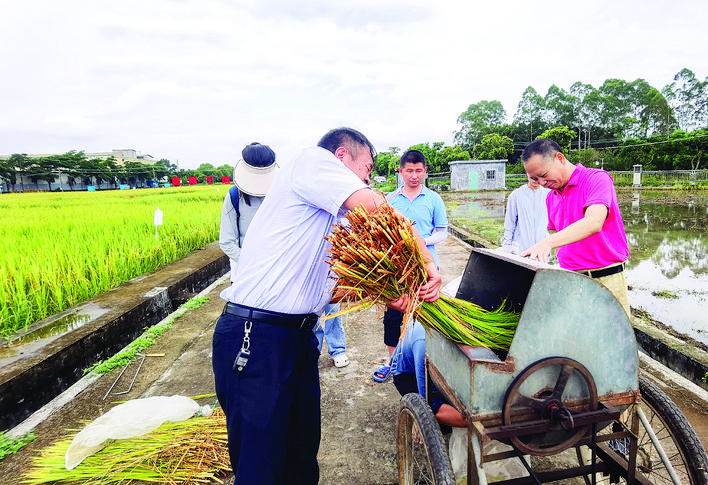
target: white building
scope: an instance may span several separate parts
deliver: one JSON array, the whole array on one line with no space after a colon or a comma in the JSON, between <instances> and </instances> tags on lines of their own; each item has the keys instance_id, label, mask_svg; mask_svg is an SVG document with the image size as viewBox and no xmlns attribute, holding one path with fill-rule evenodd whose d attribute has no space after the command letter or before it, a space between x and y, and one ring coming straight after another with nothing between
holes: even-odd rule
<instances>
[{"instance_id":1,"label":"white building","mask_svg":"<svg viewBox=\"0 0 708 485\"><path fill-rule=\"evenodd\" d=\"M124 165L128 162L138 162L147 165L153 165L159 160L148 154L142 154L134 149L114 149L109 152L88 153L84 152L84 157L88 160L98 159L105 160L112 157L118 165ZM17 174L17 182L12 189L13 191L20 190L37 191L50 190L50 185L46 181L40 180L35 183L30 175ZM57 175L51 185L51 190L72 190L72 188L69 184L67 174L58 169ZM61 154L25 154L30 159L36 159L53 156L62 155ZM0 180L0 192L9 190L8 181ZM86 185L81 183L75 183L73 190L86 190ZM0 155L0 160L5 160L9 159L11 155Z\"/></svg>"},{"instance_id":2,"label":"white building","mask_svg":"<svg viewBox=\"0 0 708 485\"><path fill-rule=\"evenodd\" d=\"M449 163L450 167L450 176L451 190L466 191L486 190L503 188L505 184L506 173L505 172L507 160L465 160L463 161L453 161Z\"/></svg>"}]
</instances>

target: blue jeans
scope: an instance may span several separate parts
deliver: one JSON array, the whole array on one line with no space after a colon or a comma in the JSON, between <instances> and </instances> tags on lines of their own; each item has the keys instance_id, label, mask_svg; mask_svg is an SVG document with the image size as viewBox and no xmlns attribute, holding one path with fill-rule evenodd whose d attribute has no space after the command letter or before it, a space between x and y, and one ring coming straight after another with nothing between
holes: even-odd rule
<instances>
[{"instance_id":1,"label":"blue jeans","mask_svg":"<svg viewBox=\"0 0 708 485\"><path fill-rule=\"evenodd\" d=\"M323 345L323 340L326 339L329 355L333 357L345 352L345 333L342 324L342 316L338 316L325 321L322 317L314 330L316 336L318 340L318 350L321 352ZM328 304L323 315L332 314L340 311L340 303Z\"/></svg>"}]
</instances>

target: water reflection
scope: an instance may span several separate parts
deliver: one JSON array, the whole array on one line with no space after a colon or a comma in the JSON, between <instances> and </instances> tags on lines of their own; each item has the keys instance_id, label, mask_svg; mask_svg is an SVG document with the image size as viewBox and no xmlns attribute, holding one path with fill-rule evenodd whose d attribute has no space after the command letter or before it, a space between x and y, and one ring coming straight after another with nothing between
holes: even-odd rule
<instances>
[{"instance_id":1,"label":"water reflection","mask_svg":"<svg viewBox=\"0 0 708 485\"><path fill-rule=\"evenodd\" d=\"M451 192L444 194L444 200L448 210L448 214L457 219L463 219L482 218L503 221L505 213L506 199L509 193L496 191L494 192Z\"/></svg>"},{"instance_id":2,"label":"water reflection","mask_svg":"<svg viewBox=\"0 0 708 485\"><path fill-rule=\"evenodd\" d=\"M700 313L708 298L708 193L691 193L680 191L650 191L627 190L617 192L629 244L628 278L630 305L646 310L656 319L697 340L708 344L708 319ZM510 192L474 193L445 194L444 198L450 218L486 218L503 222L505 202Z\"/></svg>"},{"instance_id":3,"label":"water reflection","mask_svg":"<svg viewBox=\"0 0 708 485\"><path fill-rule=\"evenodd\" d=\"M649 258L660 272L668 278L674 278L685 269L697 275L705 275L708 271L708 243L706 207L708 197L704 197L699 200L693 197L680 203L674 197L670 200L651 198L640 202L633 197L631 201L631 210L628 201L620 201L620 208L622 212L630 248L630 259L628 263L630 269Z\"/></svg>"},{"instance_id":4,"label":"water reflection","mask_svg":"<svg viewBox=\"0 0 708 485\"><path fill-rule=\"evenodd\" d=\"M639 212L640 204L640 191L634 191L632 194L631 210L634 214L635 213Z\"/></svg>"},{"instance_id":5,"label":"water reflection","mask_svg":"<svg viewBox=\"0 0 708 485\"><path fill-rule=\"evenodd\" d=\"M30 352L42 343L77 329L91 322L107 312L109 310L92 303L88 303L69 313L56 317L52 317L25 332L21 332L11 340L0 344L0 359L5 359L3 364L7 365L9 362L7 359L18 356L25 352Z\"/></svg>"},{"instance_id":6,"label":"water reflection","mask_svg":"<svg viewBox=\"0 0 708 485\"><path fill-rule=\"evenodd\" d=\"M708 327L702 311L708 297L708 196L677 194L673 192L642 193L639 198L632 197L631 202L620 200L620 208L622 212L630 248L629 270L627 276L630 287L629 297L631 306L646 310L655 318L708 345Z\"/></svg>"}]
</instances>

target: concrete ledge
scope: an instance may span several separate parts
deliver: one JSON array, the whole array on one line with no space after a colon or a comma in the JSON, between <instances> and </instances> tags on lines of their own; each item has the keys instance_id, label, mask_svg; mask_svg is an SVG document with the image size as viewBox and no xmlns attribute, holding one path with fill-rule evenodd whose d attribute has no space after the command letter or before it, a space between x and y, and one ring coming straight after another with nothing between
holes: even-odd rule
<instances>
[{"instance_id":1,"label":"concrete ledge","mask_svg":"<svg viewBox=\"0 0 708 485\"><path fill-rule=\"evenodd\" d=\"M686 341L687 338L678 338L647 322L642 318L634 317L632 320L637 341L643 352L653 359L659 362L703 389L708 390L708 385L702 379L708 372L708 354L699 342Z\"/></svg>"},{"instance_id":2,"label":"concrete ledge","mask_svg":"<svg viewBox=\"0 0 708 485\"><path fill-rule=\"evenodd\" d=\"M133 279L78 306L39 322L18 337L27 341L17 345L0 342L4 357L0 362L0 430L12 428L80 379L85 368L115 354L143 333L146 328L159 322L193 294L205 288L229 271L229 259L215 242L174 262ZM79 328L59 335L31 339L31 334L68 316L81 314L89 307L98 315Z\"/></svg>"},{"instance_id":3,"label":"concrete ledge","mask_svg":"<svg viewBox=\"0 0 708 485\"><path fill-rule=\"evenodd\" d=\"M448 233L455 237L466 244L472 247L481 248L491 248L493 247L489 241L479 236L474 234L470 234L455 226L449 225L448 228Z\"/></svg>"}]
</instances>

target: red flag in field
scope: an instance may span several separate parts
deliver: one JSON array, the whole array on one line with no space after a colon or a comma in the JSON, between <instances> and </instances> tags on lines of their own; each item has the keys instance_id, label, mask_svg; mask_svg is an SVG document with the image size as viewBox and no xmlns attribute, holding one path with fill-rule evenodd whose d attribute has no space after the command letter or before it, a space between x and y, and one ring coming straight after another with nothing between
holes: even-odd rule
<instances>
[{"instance_id":1,"label":"red flag in field","mask_svg":"<svg viewBox=\"0 0 708 485\"><path fill-rule=\"evenodd\" d=\"M228 176L222 176L221 179L222 184L230 184L231 182L230 177Z\"/></svg>"},{"instance_id":2,"label":"red flag in field","mask_svg":"<svg viewBox=\"0 0 708 485\"><path fill-rule=\"evenodd\" d=\"M172 177L171 180L171 185L174 186L180 186L181 184L181 179L178 177Z\"/></svg>"},{"instance_id":3,"label":"red flag in field","mask_svg":"<svg viewBox=\"0 0 708 485\"><path fill-rule=\"evenodd\" d=\"M191 176L193 177L189 177L188 180L189 185L196 185L197 183L197 177Z\"/></svg>"},{"instance_id":4,"label":"red flag in field","mask_svg":"<svg viewBox=\"0 0 708 485\"><path fill-rule=\"evenodd\" d=\"M212 176L206 176L206 183L209 184L213 184L214 181L214 177Z\"/></svg>"}]
</instances>

